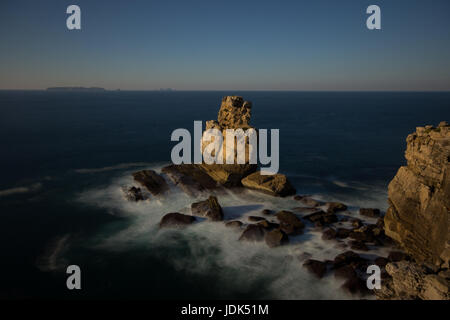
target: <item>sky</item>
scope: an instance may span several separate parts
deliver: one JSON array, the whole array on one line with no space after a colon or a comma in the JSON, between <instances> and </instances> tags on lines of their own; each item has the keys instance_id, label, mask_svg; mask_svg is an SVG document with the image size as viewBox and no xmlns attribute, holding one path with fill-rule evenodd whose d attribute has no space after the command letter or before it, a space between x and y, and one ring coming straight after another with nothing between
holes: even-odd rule
<instances>
[{"instance_id":1,"label":"sky","mask_svg":"<svg viewBox=\"0 0 450 320\"><path fill-rule=\"evenodd\" d=\"M339 0L290 1L284 0L221 0L135 0L69 0L0 0L0 89L44 89L51 86L98 86L110 89L135 90L153 90L161 88L173 88L177 90L258 90L349 91L395 90L406 91L450 91L450 0ZM76 3L81 9L81 30L68 30L66 26L66 7ZM366 8L374 3L381 8L381 30L368 30L366 26Z\"/></svg>"}]
</instances>

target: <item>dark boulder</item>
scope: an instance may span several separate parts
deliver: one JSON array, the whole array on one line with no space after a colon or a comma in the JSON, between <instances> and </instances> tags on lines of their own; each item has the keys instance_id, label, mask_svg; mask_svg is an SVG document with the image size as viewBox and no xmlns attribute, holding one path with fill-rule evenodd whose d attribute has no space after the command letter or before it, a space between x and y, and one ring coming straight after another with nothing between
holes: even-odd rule
<instances>
[{"instance_id":1,"label":"dark boulder","mask_svg":"<svg viewBox=\"0 0 450 320\"><path fill-rule=\"evenodd\" d=\"M336 236L338 238L344 239L347 238L352 231L351 229L341 228L337 228L336 233L337 233Z\"/></svg>"},{"instance_id":2,"label":"dark boulder","mask_svg":"<svg viewBox=\"0 0 450 320\"><path fill-rule=\"evenodd\" d=\"M167 175L171 179L173 183L179 186L183 191L189 195L196 196L200 192L216 189L218 188L217 182L215 181L207 174L197 165L193 164L181 164L179 165L171 165L164 167L161 171Z\"/></svg>"},{"instance_id":3,"label":"dark boulder","mask_svg":"<svg viewBox=\"0 0 450 320\"><path fill-rule=\"evenodd\" d=\"M308 259L303 263L303 267L304 267L310 272L317 276L318 278L322 278L325 274L327 270L327 264L324 262L312 259Z\"/></svg>"},{"instance_id":4,"label":"dark boulder","mask_svg":"<svg viewBox=\"0 0 450 320\"><path fill-rule=\"evenodd\" d=\"M129 201L133 201L135 202L143 200L147 199L146 198L143 194L141 188L138 188L133 186L129 188L124 188L122 189L124 193L125 198Z\"/></svg>"},{"instance_id":5,"label":"dark boulder","mask_svg":"<svg viewBox=\"0 0 450 320\"><path fill-rule=\"evenodd\" d=\"M379 217L380 215L380 211L379 209L369 208L360 208L359 212L360 214L361 215L369 217Z\"/></svg>"},{"instance_id":6,"label":"dark boulder","mask_svg":"<svg viewBox=\"0 0 450 320\"><path fill-rule=\"evenodd\" d=\"M159 227L162 228L179 228L184 227L191 224L196 221L195 217L178 213L174 212L176 213L169 213L163 216L160 222Z\"/></svg>"},{"instance_id":7,"label":"dark boulder","mask_svg":"<svg viewBox=\"0 0 450 320\"><path fill-rule=\"evenodd\" d=\"M265 235L265 230L262 226L254 224L250 224L246 228L242 233L239 239L241 241L243 241L258 242L263 240Z\"/></svg>"},{"instance_id":8,"label":"dark boulder","mask_svg":"<svg viewBox=\"0 0 450 320\"><path fill-rule=\"evenodd\" d=\"M217 197L213 196L210 196L209 198L203 201L197 202L192 204L191 207L192 214L195 215L202 217L205 217L213 221L219 221L223 220L223 212L221 207L218 202Z\"/></svg>"},{"instance_id":9,"label":"dark boulder","mask_svg":"<svg viewBox=\"0 0 450 320\"><path fill-rule=\"evenodd\" d=\"M258 216L250 216L249 215L248 220L252 222L256 222L266 220L265 218Z\"/></svg>"},{"instance_id":10,"label":"dark boulder","mask_svg":"<svg viewBox=\"0 0 450 320\"><path fill-rule=\"evenodd\" d=\"M330 213L335 213L341 211L347 210L347 206L345 204L338 202L329 202L325 205L327 205L327 212Z\"/></svg>"},{"instance_id":11,"label":"dark boulder","mask_svg":"<svg viewBox=\"0 0 450 320\"><path fill-rule=\"evenodd\" d=\"M289 235L294 234L300 234L302 230L304 227L304 225L300 219L294 214L292 212L283 210L279 212L275 215L280 222L280 229Z\"/></svg>"},{"instance_id":12,"label":"dark boulder","mask_svg":"<svg viewBox=\"0 0 450 320\"><path fill-rule=\"evenodd\" d=\"M265 234L265 238L264 238L266 243L270 248L275 247L283 245L289 243L289 239L287 235L282 230L278 229L273 229L275 230L270 231Z\"/></svg>"},{"instance_id":13,"label":"dark boulder","mask_svg":"<svg viewBox=\"0 0 450 320\"><path fill-rule=\"evenodd\" d=\"M134 180L143 186L154 196L162 194L168 190L168 186L166 182L163 177L152 170L144 170L133 173Z\"/></svg>"},{"instance_id":14,"label":"dark boulder","mask_svg":"<svg viewBox=\"0 0 450 320\"><path fill-rule=\"evenodd\" d=\"M322 235L322 239L327 240L331 240L335 239L337 234L336 232L337 231L332 228L327 228L327 229L323 231Z\"/></svg>"},{"instance_id":15,"label":"dark boulder","mask_svg":"<svg viewBox=\"0 0 450 320\"><path fill-rule=\"evenodd\" d=\"M350 265L345 265L341 267L334 270L334 274L336 278L341 278L350 279L357 276L357 274L354 268Z\"/></svg>"},{"instance_id":16,"label":"dark boulder","mask_svg":"<svg viewBox=\"0 0 450 320\"><path fill-rule=\"evenodd\" d=\"M244 224L240 221L234 220L236 221L229 221L225 223L226 228L227 227L234 228L239 228Z\"/></svg>"}]
</instances>

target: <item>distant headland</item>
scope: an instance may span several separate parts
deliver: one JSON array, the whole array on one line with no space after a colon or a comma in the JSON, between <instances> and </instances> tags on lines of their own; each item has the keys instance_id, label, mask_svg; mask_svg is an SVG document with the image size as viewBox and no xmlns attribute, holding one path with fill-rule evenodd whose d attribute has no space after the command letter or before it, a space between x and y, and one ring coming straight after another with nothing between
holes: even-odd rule
<instances>
[{"instance_id":1,"label":"distant headland","mask_svg":"<svg viewBox=\"0 0 450 320\"><path fill-rule=\"evenodd\" d=\"M106 91L106 89L101 87L50 87L45 90L50 91L60 91L81 92L101 92Z\"/></svg>"}]
</instances>

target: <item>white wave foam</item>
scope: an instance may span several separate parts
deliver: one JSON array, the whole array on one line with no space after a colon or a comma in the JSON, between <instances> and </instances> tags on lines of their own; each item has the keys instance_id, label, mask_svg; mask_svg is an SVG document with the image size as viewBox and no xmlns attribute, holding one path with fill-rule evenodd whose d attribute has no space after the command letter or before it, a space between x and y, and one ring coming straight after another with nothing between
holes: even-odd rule
<instances>
[{"instance_id":1,"label":"white wave foam","mask_svg":"<svg viewBox=\"0 0 450 320\"><path fill-rule=\"evenodd\" d=\"M175 268L194 273L215 273L222 286L238 286L243 291L248 290L258 281L264 279L270 297L286 299L343 299L353 298L339 288L342 284L342 280L336 280L332 274L318 280L304 269L298 259L302 253L308 253L315 259L321 260L332 259L344 250L335 243L322 240L322 233L309 227L303 235L290 237L291 243L286 246L270 250L264 243L247 243L238 241L241 232L225 227L224 223L203 221L195 224L183 230L159 230L158 224L163 215L169 212L180 212L189 214L191 203L205 197L191 198L171 183L171 192L163 197L146 201L130 202L125 200L122 193L122 186L135 184L131 175L127 174L115 179L111 184L81 193L78 201L107 209L112 214L130 217L132 223L126 228L113 234L109 231L102 235L101 240L96 246L97 250L126 251L132 246L148 247L149 252L163 255L167 252L177 252L177 247L183 253L174 253L169 259ZM278 198L248 190L237 193L229 191L225 194L217 196L224 210L225 220L238 220L249 224L248 215L261 215L262 209L280 210L298 207L299 203L291 198ZM354 197L343 199L328 198L322 195L313 195L320 200L339 200L347 203L358 199ZM369 254L387 255L386 249L374 248ZM356 205L371 203L360 199ZM275 217L264 217L275 222ZM151 167L158 172L161 167ZM364 219L373 223L371 219Z\"/></svg>"},{"instance_id":2,"label":"white wave foam","mask_svg":"<svg viewBox=\"0 0 450 320\"><path fill-rule=\"evenodd\" d=\"M40 183L35 183L33 184L28 186L18 187L8 189L0 190L0 197L3 196L8 196L16 194L20 194L25 193L34 192L42 188L42 184Z\"/></svg>"}]
</instances>

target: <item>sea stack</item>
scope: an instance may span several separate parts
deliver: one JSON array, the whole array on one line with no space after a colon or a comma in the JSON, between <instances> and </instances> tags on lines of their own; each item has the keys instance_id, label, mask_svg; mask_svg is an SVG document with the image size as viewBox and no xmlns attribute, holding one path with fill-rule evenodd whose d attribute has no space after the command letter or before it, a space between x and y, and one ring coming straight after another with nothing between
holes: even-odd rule
<instances>
[{"instance_id":1,"label":"sea stack","mask_svg":"<svg viewBox=\"0 0 450 320\"><path fill-rule=\"evenodd\" d=\"M226 141L226 129L240 129L245 130L253 128L250 124L251 112L252 104L241 97L237 96L225 96L222 100L218 115L218 119L207 121L203 139L207 130L212 129L217 129L222 133L224 150L223 151L223 158L225 163L227 153L230 149ZM235 142L234 155L234 164L201 164L202 169L216 181L220 184L227 187L241 186L241 180L246 176L256 171L257 165L249 163L249 149L248 138L246 138L245 154L246 158L245 164L237 164L237 148ZM214 142L214 140L208 142L202 141L202 152L209 144Z\"/></svg>"}]
</instances>

